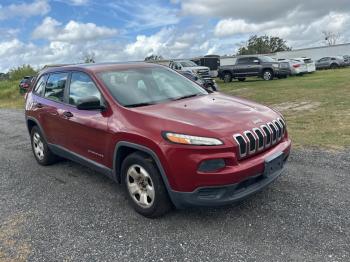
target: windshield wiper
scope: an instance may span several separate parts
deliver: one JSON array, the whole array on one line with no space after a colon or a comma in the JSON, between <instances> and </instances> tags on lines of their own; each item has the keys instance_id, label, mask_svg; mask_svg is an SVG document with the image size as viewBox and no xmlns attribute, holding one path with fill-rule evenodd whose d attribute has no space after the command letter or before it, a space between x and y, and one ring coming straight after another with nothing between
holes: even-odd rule
<instances>
[{"instance_id":1,"label":"windshield wiper","mask_svg":"<svg viewBox=\"0 0 350 262\"><path fill-rule=\"evenodd\" d=\"M172 99L175 100L173 101L180 100L184 99L198 96L201 94L196 93L198 94L194 94L183 96L176 98Z\"/></svg>"},{"instance_id":2,"label":"windshield wiper","mask_svg":"<svg viewBox=\"0 0 350 262\"><path fill-rule=\"evenodd\" d=\"M144 103L139 103L127 105L124 106L126 107L138 107L143 106L154 105L154 103L146 102L142 102Z\"/></svg>"}]
</instances>

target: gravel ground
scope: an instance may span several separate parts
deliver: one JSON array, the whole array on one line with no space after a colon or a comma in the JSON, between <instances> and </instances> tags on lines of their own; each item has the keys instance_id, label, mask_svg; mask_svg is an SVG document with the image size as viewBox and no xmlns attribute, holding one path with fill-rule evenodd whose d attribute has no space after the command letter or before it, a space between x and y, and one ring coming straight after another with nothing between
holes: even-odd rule
<instances>
[{"instance_id":1,"label":"gravel ground","mask_svg":"<svg viewBox=\"0 0 350 262\"><path fill-rule=\"evenodd\" d=\"M177 210L162 218L153 220L144 218L134 212L128 204L121 187L102 175L69 161L64 161L49 167L41 167L35 161L30 148L29 137L24 124L23 112L18 110L0 110L0 261L63 261L246 261L350 261L350 162L349 151L333 153L316 150L293 150L285 174L268 188L245 201L233 206L221 208Z\"/></svg>"}]
</instances>

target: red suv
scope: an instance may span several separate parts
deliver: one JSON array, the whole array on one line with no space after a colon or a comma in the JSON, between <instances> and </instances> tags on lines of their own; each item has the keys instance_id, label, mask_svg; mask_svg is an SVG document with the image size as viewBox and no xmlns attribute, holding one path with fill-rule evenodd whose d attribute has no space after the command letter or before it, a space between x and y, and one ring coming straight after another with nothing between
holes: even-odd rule
<instances>
[{"instance_id":1,"label":"red suv","mask_svg":"<svg viewBox=\"0 0 350 262\"><path fill-rule=\"evenodd\" d=\"M109 63L65 66L47 69L38 75L32 89L26 96L26 122L30 135L34 155L38 163L42 165L52 164L60 157L71 159L95 169L124 185L131 204L136 211L147 217L154 217L164 214L173 206L180 208L195 206L214 206L225 205L244 198L262 189L276 179L281 173L290 151L291 142L288 136L285 122L279 113L263 105L219 93L209 93L199 85L165 66L143 63Z\"/></svg>"}]
</instances>

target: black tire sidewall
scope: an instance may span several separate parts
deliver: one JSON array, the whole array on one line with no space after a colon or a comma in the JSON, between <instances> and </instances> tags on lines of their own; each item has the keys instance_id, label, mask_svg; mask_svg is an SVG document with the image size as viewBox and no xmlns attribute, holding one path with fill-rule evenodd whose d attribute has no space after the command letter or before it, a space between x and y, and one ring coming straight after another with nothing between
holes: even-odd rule
<instances>
[{"instance_id":1,"label":"black tire sidewall","mask_svg":"<svg viewBox=\"0 0 350 262\"><path fill-rule=\"evenodd\" d=\"M232 81L232 77L230 73L226 73L224 76L224 82L227 83L231 82Z\"/></svg>"},{"instance_id":2,"label":"black tire sidewall","mask_svg":"<svg viewBox=\"0 0 350 262\"><path fill-rule=\"evenodd\" d=\"M160 216L166 213L170 208L170 201L162 179L157 167L156 167L152 158L144 154L140 153L134 153L130 155L123 161L121 170L122 178L122 183L129 202L136 211L145 217L152 218ZM142 166L148 173L152 180L155 193L155 197L152 206L147 208L142 207L137 204L133 199L128 190L127 185L127 172L130 166L135 164Z\"/></svg>"}]
</instances>

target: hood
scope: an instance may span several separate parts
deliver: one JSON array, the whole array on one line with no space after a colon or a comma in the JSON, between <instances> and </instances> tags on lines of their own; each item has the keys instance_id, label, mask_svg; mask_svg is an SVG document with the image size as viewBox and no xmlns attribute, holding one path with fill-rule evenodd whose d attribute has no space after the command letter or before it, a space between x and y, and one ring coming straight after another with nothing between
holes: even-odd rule
<instances>
[{"instance_id":1,"label":"hood","mask_svg":"<svg viewBox=\"0 0 350 262\"><path fill-rule=\"evenodd\" d=\"M275 111L265 106L246 100L222 94L215 93L187 99L149 106L134 108L133 111L146 115L155 119L159 119L161 124L165 130L177 132L186 132L188 127L215 132L220 136L230 136L234 133L257 127L279 117L280 117Z\"/></svg>"}]
</instances>

